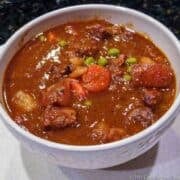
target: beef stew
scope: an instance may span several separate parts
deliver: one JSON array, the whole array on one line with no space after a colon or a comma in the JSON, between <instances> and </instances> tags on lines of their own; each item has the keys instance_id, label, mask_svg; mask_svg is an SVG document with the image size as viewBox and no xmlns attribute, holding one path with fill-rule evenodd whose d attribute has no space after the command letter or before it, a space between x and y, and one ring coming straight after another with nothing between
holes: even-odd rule
<instances>
[{"instance_id":1,"label":"beef stew","mask_svg":"<svg viewBox=\"0 0 180 180\"><path fill-rule=\"evenodd\" d=\"M8 112L14 121L26 130L42 138L59 143L78 145L90 145L106 143L122 139L133 135L148 127L157 121L171 106L175 97L176 89L175 75L167 58L153 43L150 39L137 32L120 25L112 24L104 20L99 20L95 19L93 20L67 23L51 29L45 32L41 33L25 44L23 48L13 57L9 64L5 73L3 88L4 102Z\"/></svg>"}]
</instances>

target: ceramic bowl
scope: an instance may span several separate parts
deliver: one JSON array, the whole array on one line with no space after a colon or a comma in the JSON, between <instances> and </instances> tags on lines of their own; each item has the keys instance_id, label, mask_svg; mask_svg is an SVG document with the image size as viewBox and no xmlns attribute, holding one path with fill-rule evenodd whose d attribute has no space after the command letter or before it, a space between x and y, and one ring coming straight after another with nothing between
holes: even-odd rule
<instances>
[{"instance_id":1,"label":"ceramic bowl","mask_svg":"<svg viewBox=\"0 0 180 180\"><path fill-rule=\"evenodd\" d=\"M180 91L180 46L178 41L174 35L163 25L154 19L142 13L131 9L109 5L99 5L93 4L91 5L82 5L56 10L39 17L27 24L14 33L1 49L0 64L0 97L1 101L0 112L1 119L12 134L25 146L32 151L59 165L68 167L86 169L96 169L109 167L126 162L142 154L148 150L158 142L161 136L173 122L179 110L180 100L179 89ZM18 126L10 117L5 110L2 99L2 92L3 74L10 60L23 45L36 34L58 25L71 21L91 19L94 17L107 20L113 23L122 24L132 23L135 30L148 34L154 43L166 54L169 59L177 77L177 91L175 101L169 110L155 123L148 128L135 135L122 140L106 144L87 146L80 146L60 144L39 138Z\"/></svg>"}]
</instances>

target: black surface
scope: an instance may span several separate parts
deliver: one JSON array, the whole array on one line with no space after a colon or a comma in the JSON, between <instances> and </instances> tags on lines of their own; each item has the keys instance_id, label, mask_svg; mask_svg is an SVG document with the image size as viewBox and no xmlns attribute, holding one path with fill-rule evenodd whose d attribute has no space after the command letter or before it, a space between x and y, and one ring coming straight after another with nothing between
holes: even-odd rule
<instances>
[{"instance_id":1,"label":"black surface","mask_svg":"<svg viewBox=\"0 0 180 180\"><path fill-rule=\"evenodd\" d=\"M180 0L101 0L97 1L89 0L0 0L0 44L4 43L7 39L9 37L20 27L24 24L38 16L47 12L64 7L73 5L93 3L99 3L119 5L129 7L143 12L152 16L170 28L180 40Z\"/></svg>"}]
</instances>

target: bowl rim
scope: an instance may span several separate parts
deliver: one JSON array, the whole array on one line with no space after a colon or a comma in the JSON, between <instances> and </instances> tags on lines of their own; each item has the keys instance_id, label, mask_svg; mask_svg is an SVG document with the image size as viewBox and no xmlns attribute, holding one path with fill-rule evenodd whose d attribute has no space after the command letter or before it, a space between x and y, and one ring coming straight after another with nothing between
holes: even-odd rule
<instances>
[{"instance_id":1,"label":"bowl rim","mask_svg":"<svg viewBox=\"0 0 180 180\"><path fill-rule=\"evenodd\" d=\"M1 103L0 108L0 115L3 122L12 128L20 134L26 137L27 139L43 146L46 146L50 148L71 151L79 151L83 152L90 151L97 151L110 149L115 148L129 144L137 141L145 137L149 134L151 134L159 127L167 121L172 121L171 116L178 114L174 112L180 109L180 95L179 93L171 106L167 112L156 122L149 127L136 134L124 139L109 143L104 144L92 145L74 145L64 144L58 143L43 139L25 130L15 123L4 109ZM143 13L136 10L125 7L118 6L114 5L100 4L87 4L83 5L78 5L67 7L49 12L42 15L29 22L23 26L10 37L5 44L1 57L3 57L7 50L16 39L17 36L21 36L26 30L42 21L46 20L48 17L55 16L59 14L68 13L72 11L82 10L89 9L97 9L110 10L114 9L123 12L129 13L136 16L144 19L148 22L155 24L160 30L165 32L173 42L177 48L180 54L180 46L179 42L173 33L164 25L153 18Z\"/></svg>"}]
</instances>

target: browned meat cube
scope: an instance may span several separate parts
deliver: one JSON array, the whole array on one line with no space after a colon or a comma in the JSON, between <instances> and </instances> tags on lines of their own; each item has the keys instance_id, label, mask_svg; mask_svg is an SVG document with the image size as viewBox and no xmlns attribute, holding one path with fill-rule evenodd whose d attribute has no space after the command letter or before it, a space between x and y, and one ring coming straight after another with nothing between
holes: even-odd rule
<instances>
[{"instance_id":1,"label":"browned meat cube","mask_svg":"<svg viewBox=\"0 0 180 180\"><path fill-rule=\"evenodd\" d=\"M73 50L74 50L76 55L81 57L88 56L94 56L98 53L99 49L97 41L88 39L83 39L85 40L78 42L80 43L73 44Z\"/></svg>"},{"instance_id":2,"label":"browned meat cube","mask_svg":"<svg viewBox=\"0 0 180 180\"><path fill-rule=\"evenodd\" d=\"M42 94L42 105L45 106L51 105L53 104L65 106L69 105L71 101L71 96L70 85L70 81L66 79L67 80L63 80L57 83L52 85L45 90Z\"/></svg>"},{"instance_id":3,"label":"browned meat cube","mask_svg":"<svg viewBox=\"0 0 180 180\"><path fill-rule=\"evenodd\" d=\"M96 129L93 129L91 136L94 140L99 141L101 143L111 142L114 141L124 138L128 136L127 132L124 129L120 128L110 128L105 122L101 122L99 123L98 123L96 127L94 128Z\"/></svg>"},{"instance_id":4,"label":"browned meat cube","mask_svg":"<svg viewBox=\"0 0 180 180\"><path fill-rule=\"evenodd\" d=\"M44 117L43 121L45 128L53 128L57 129L59 128L63 128L74 125L77 121L76 115L76 111L72 108L64 107L66 108L56 107L47 107L44 113Z\"/></svg>"},{"instance_id":5,"label":"browned meat cube","mask_svg":"<svg viewBox=\"0 0 180 180\"><path fill-rule=\"evenodd\" d=\"M99 122L95 128L95 129L92 130L91 138L100 143L105 143L107 140L107 136L109 132L109 129L108 125L104 122Z\"/></svg>"},{"instance_id":6,"label":"browned meat cube","mask_svg":"<svg viewBox=\"0 0 180 180\"><path fill-rule=\"evenodd\" d=\"M153 123L155 118L153 113L150 108L146 107L140 107L136 108L129 112L129 114L128 114L126 123L131 123L129 124L133 123L136 124L136 123L140 124L143 128L145 128L152 124Z\"/></svg>"},{"instance_id":7,"label":"browned meat cube","mask_svg":"<svg viewBox=\"0 0 180 180\"><path fill-rule=\"evenodd\" d=\"M170 85L173 79L173 74L172 70L168 65L162 64L137 64L132 67L132 81L135 86L149 87L166 88Z\"/></svg>"},{"instance_id":8,"label":"browned meat cube","mask_svg":"<svg viewBox=\"0 0 180 180\"><path fill-rule=\"evenodd\" d=\"M112 37L112 35L109 30L105 27L99 24L95 24L95 25L88 26L86 29L88 30L88 32L92 38L96 39L97 40L102 40L107 39L111 37Z\"/></svg>"},{"instance_id":9,"label":"browned meat cube","mask_svg":"<svg viewBox=\"0 0 180 180\"><path fill-rule=\"evenodd\" d=\"M110 64L113 65L118 66L119 67L123 65L127 57L125 54L120 54L117 58L113 59L111 59Z\"/></svg>"},{"instance_id":10,"label":"browned meat cube","mask_svg":"<svg viewBox=\"0 0 180 180\"><path fill-rule=\"evenodd\" d=\"M124 63L127 57L125 54L120 54L119 57L118 57L115 59L111 59L110 61L109 70L110 68L112 78L114 82L118 84L122 82L123 82L122 79L122 77L125 71L123 67L122 69L122 66Z\"/></svg>"},{"instance_id":11,"label":"browned meat cube","mask_svg":"<svg viewBox=\"0 0 180 180\"><path fill-rule=\"evenodd\" d=\"M151 90L147 89L144 89L143 92L143 99L146 105L153 107L154 106L160 103L160 102L162 98L162 93L159 91L155 89L149 89Z\"/></svg>"},{"instance_id":12,"label":"browned meat cube","mask_svg":"<svg viewBox=\"0 0 180 180\"><path fill-rule=\"evenodd\" d=\"M127 133L124 129L120 128L110 128L109 133L107 137L107 141L111 142L114 141L119 140L123 138L128 137L128 134Z\"/></svg>"}]
</instances>

